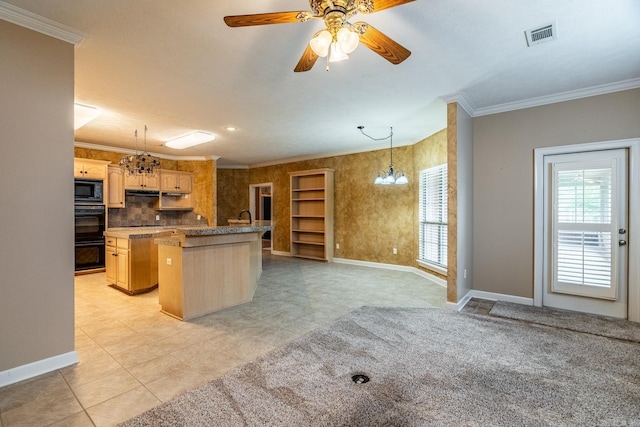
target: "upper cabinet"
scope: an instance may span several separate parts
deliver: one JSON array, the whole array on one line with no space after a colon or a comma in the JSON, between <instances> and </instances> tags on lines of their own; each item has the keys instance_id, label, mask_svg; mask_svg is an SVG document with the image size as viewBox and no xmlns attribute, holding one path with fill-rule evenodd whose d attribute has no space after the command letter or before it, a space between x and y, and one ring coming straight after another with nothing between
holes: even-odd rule
<instances>
[{"instance_id":1,"label":"upper cabinet","mask_svg":"<svg viewBox=\"0 0 640 427\"><path fill-rule=\"evenodd\" d=\"M168 170L161 170L161 183L160 187L161 192L180 193L191 193L192 189L193 174L189 172L172 171Z\"/></svg>"},{"instance_id":2,"label":"upper cabinet","mask_svg":"<svg viewBox=\"0 0 640 427\"><path fill-rule=\"evenodd\" d=\"M107 176L107 166L110 162L106 161L88 159L74 158L74 178L78 178L97 179L105 180Z\"/></svg>"},{"instance_id":3,"label":"upper cabinet","mask_svg":"<svg viewBox=\"0 0 640 427\"><path fill-rule=\"evenodd\" d=\"M160 174L151 175L143 174L138 174L134 175L124 174L124 188L128 190L138 190L159 191L160 187Z\"/></svg>"},{"instance_id":4,"label":"upper cabinet","mask_svg":"<svg viewBox=\"0 0 640 427\"><path fill-rule=\"evenodd\" d=\"M112 208L125 208L124 185L124 176L120 166L110 165L108 168L108 188L107 207Z\"/></svg>"}]
</instances>

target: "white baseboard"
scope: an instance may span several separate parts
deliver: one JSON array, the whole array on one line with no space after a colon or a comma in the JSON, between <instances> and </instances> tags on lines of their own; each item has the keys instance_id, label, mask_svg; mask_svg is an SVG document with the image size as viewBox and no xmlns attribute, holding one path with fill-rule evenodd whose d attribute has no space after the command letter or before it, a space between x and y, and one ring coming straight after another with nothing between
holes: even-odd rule
<instances>
[{"instance_id":1,"label":"white baseboard","mask_svg":"<svg viewBox=\"0 0 640 427\"><path fill-rule=\"evenodd\" d=\"M421 276L441 286L446 288L447 284L445 280L430 274L424 271L414 267L391 264L364 261L338 258L334 258L333 262L337 263L377 268L400 271L410 272Z\"/></svg>"},{"instance_id":2,"label":"white baseboard","mask_svg":"<svg viewBox=\"0 0 640 427\"><path fill-rule=\"evenodd\" d=\"M70 352L41 360L0 372L0 387L8 385L59 369L79 362L76 350Z\"/></svg>"},{"instance_id":3,"label":"white baseboard","mask_svg":"<svg viewBox=\"0 0 640 427\"><path fill-rule=\"evenodd\" d=\"M445 308L448 309L455 311L459 311L464 305L463 306L459 308L458 304L451 302L446 302L445 304Z\"/></svg>"},{"instance_id":4,"label":"white baseboard","mask_svg":"<svg viewBox=\"0 0 640 427\"><path fill-rule=\"evenodd\" d=\"M494 301L502 301L531 306L533 306L533 298L522 297L511 295L475 290L470 290L465 296L456 303L446 303L452 305L452 309L459 311L466 305L471 298L476 298Z\"/></svg>"}]
</instances>

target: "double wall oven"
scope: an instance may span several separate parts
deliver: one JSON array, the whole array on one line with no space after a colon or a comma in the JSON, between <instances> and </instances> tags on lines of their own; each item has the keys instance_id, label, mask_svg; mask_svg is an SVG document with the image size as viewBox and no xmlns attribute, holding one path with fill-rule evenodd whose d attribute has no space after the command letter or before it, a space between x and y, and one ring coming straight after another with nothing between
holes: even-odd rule
<instances>
[{"instance_id":1,"label":"double wall oven","mask_svg":"<svg viewBox=\"0 0 640 427\"><path fill-rule=\"evenodd\" d=\"M106 219L106 211L103 198L103 182L98 180L75 179L75 271L81 271L105 268L105 242L104 235Z\"/></svg>"}]
</instances>

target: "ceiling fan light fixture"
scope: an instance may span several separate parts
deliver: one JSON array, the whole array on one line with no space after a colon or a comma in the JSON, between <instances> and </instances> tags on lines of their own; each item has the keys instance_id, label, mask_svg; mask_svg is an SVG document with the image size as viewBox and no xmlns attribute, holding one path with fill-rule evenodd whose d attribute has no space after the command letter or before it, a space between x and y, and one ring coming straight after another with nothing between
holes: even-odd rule
<instances>
[{"instance_id":1,"label":"ceiling fan light fixture","mask_svg":"<svg viewBox=\"0 0 640 427\"><path fill-rule=\"evenodd\" d=\"M332 42L331 45L330 49L329 62L337 62L342 61L348 59L348 55L344 52L342 51L338 42Z\"/></svg>"},{"instance_id":2,"label":"ceiling fan light fixture","mask_svg":"<svg viewBox=\"0 0 640 427\"><path fill-rule=\"evenodd\" d=\"M337 41L339 45L342 52L349 54L353 52L357 47L359 43L359 35L345 27L342 27L337 34Z\"/></svg>"},{"instance_id":3,"label":"ceiling fan light fixture","mask_svg":"<svg viewBox=\"0 0 640 427\"><path fill-rule=\"evenodd\" d=\"M330 46L332 43L332 35L326 30L322 30L313 37L310 41L310 46L314 53L320 57L325 57L328 55Z\"/></svg>"},{"instance_id":4,"label":"ceiling fan light fixture","mask_svg":"<svg viewBox=\"0 0 640 427\"><path fill-rule=\"evenodd\" d=\"M166 141L164 145L170 148L179 149L183 149L202 144L211 141L215 139L214 135L208 132L200 131L196 131L185 135Z\"/></svg>"}]
</instances>

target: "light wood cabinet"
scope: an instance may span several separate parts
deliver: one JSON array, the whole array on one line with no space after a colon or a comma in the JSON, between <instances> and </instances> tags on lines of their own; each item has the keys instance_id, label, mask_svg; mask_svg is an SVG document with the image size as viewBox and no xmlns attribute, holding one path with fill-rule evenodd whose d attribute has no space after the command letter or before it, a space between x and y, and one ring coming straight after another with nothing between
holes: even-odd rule
<instances>
[{"instance_id":1,"label":"light wood cabinet","mask_svg":"<svg viewBox=\"0 0 640 427\"><path fill-rule=\"evenodd\" d=\"M124 174L124 189L137 190L159 191L160 187L160 174L151 175L143 174L138 174L134 175Z\"/></svg>"},{"instance_id":2,"label":"light wood cabinet","mask_svg":"<svg viewBox=\"0 0 640 427\"><path fill-rule=\"evenodd\" d=\"M168 170L161 170L161 182L160 189L162 192L181 193L192 193L192 188L193 174L189 172L174 171Z\"/></svg>"},{"instance_id":3,"label":"light wood cabinet","mask_svg":"<svg viewBox=\"0 0 640 427\"><path fill-rule=\"evenodd\" d=\"M109 163L108 161L104 161L88 159L74 158L74 178L101 179L103 180L106 179L107 173L107 166Z\"/></svg>"},{"instance_id":4,"label":"light wood cabinet","mask_svg":"<svg viewBox=\"0 0 640 427\"><path fill-rule=\"evenodd\" d=\"M333 258L334 187L334 169L317 169L290 173L291 195L290 218L291 232L290 251L292 256L332 262Z\"/></svg>"},{"instance_id":5,"label":"light wood cabinet","mask_svg":"<svg viewBox=\"0 0 640 427\"><path fill-rule=\"evenodd\" d=\"M115 244L115 238L106 238L105 255L105 272L106 280L108 284L115 284L117 279L117 250Z\"/></svg>"},{"instance_id":6,"label":"light wood cabinet","mask_svg":"<svg viewBox=\"0 0 640 427\"><path fill-rule=\"evenodd\" d=\"M107 203L107 207L112 208L125 208L124 183L124 176L120 167L109 165L107 174L108 180Z\"/></svg>"},{"instance_id":7,"label":"light wood cabinet","mask_svg":"<svg viewBox=\"0 0 640 427\"><path fill-rule=\"evenodd\" d=\"M181 210L185 211L193 209L193 199L191 194L168 193L161 193L158 202L156 209L159 210Z\"/></svg>"},{"instance_id":8,"label":"light wood cabinet","mask_svg":"<svg viewBox=\"0 0 640 427\"><path fill-rule=\"evenodd\" d=\"M139 238L131 239L119 237L106 237L106 280L109 285L131 295L147 292L158 286L158 251L154 239L163 235L158 234L152 238ZM165 234L170 235L170 231Z\"/></svg>"}]
</instances>

